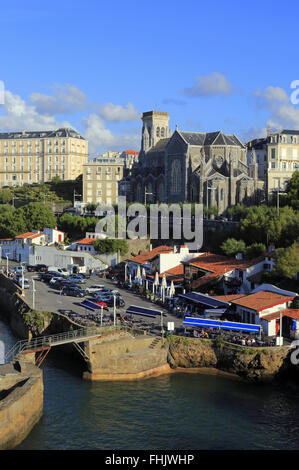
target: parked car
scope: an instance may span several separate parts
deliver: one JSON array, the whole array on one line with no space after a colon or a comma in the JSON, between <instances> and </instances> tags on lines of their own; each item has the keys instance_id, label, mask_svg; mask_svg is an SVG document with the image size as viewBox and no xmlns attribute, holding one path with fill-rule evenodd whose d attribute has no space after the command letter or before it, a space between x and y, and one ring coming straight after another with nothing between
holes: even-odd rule
<instances>
[{"instance_id":1,"label":"parked car","mask_svg":"<svg viewBox=\"0 0 299 470\"><path fill-rule=\"evenodd\" d=\"M107 295L105 296L109 295L110 297L111 293L111 290L106 288L103 288L105 289L101 289L93 292L90 294L95 297L102 296Z\"/></svg>"},{"instance_id":2,"label":"parked car","mask_svg":"<svg viewBox=\"0 0 299 470\"><path fill-rule=\"evenodd\" d=\"M102 291L100 290L105 289L105 286L100 284L96 285L93 285L89 287L86 288L86 292L89 293L97 292L98 291Z\"/></svg>"},{"instance_id":3,"label":"parked car","mask_svg":"<svg viewBox=\"0 0 299 470\"><path fill-rule=\"evenodd\" d=\"M24 284L24 289L29 288L30 286L28 279L24 279L23 282L24 282L23 286ZM20 276L17 281L17 283L21 288L22 286L22 276Z\"/></svg>"},{"instance_id":4,"label":"parked car","mask_svg":"<svg viewBox=\"0 0 299 470\"><path fill-rule=\"evenodd\" d=\"M81 298L85 296L85 292L77 287L75 287L67 286L63 288L62 295L72 296L77 297L81 297Z\"/></svg>"},{"instance_id":5,"label":"parked car","mask_svg":"<svg viewBox=\"0 0 299 470\"><path fill-rule=\"evenodd\" d=\"M125 304L124 300L117 296L115 298L115 303L116 307L124 307L125 305ZM114 301L113 297L106 301L107 306L109 307L113 307L114 305Z\"/></svg>"},{"instance_id":6,"label":"parked car","mask_svg":"<svg viewBox=\"0 0 299 470\"><path fill-rule=\"evenodd\" d=\"M48 267L48 272L56 272L61 274L65 276L68 276L69 275L69 271L65 268L61 268L53 266L49 266L51 267Z\"/></svg>"},{"instance_id":7,"label":"parked car","mask_svg":"<svg viewBox=\"0 0 299 470\"><path fill-rule=\"evenodd\" d=\"M35 270L38 272L47 272L48 268L45 264L38 264L35 266Z\"/></svg>"},{"instance_id":8,"label":"parked car","mask_svg":"<svg viewBox=\"0 0 299 470\"><path fill-rule=\"evenodd\" d=\"M27 271L30 272L35 272L36 270L36 266L31 265L27 265Z\"/></svg>"},{"instance_id":9,"label":"parked car","mask_svg":"<svg viewBox=\"0 0 299 470\"><path fill-rule=\"evenodd\" d=\"M22 265L24 266L19 265L21 266L15 266L13 269L13 271L17 274L21 274L27 272L26 266Z\"/></svg>"},{"instance_id":10,"label":"parked car","mask_svg":"<svg viewBox=\"0 0 299 470\"><path fill-rule=\"evenodd\" d=\"M75 283L82 284L86 283L86 279L85 279L82 277L78 275L72 275L68 277L67 280Z\"/></svg>"}]
</instances>

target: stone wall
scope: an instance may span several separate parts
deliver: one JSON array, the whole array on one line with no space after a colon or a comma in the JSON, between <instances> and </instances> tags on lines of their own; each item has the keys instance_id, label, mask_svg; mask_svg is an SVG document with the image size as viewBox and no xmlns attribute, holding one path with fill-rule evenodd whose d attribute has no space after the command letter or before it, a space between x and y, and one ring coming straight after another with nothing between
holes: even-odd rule
<instances>
[{"instance_id":1,"label":"stone wall","mask_svg":"<svg viewBox=\"0 0 299 470\"><path fill-rule=\"evenodd\" d=\"M91 380L127 380L152 376L168 372L170 368L167 361L168 344L163 347L159 342L155 347L151 348L154 338L146 335L140 336L134 336L130 333L124 332L108 334L90 341L86 345L86 351L90 359L88 363L88 372L84 372L84 378Z\"/></svg>"},{"instance_id":2,"label":"stone wall","mask_svg":"<svg viewBox=\"0 0 299 470\"><path fill-rule=\"evenodd\" d=\"M43 380L41 370L30 364L21 363L11 364L0 366L0 450L13 449L24 440L41 417L43 412Z\"/></svg>"}]
</instances>

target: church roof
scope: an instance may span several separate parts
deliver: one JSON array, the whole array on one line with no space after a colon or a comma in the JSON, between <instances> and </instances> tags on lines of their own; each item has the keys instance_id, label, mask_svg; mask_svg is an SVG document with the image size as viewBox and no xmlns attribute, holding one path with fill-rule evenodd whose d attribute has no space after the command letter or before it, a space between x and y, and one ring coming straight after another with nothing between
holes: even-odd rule
<instances>
[{"instance_id":1,"label":"church roof","mask_svg":"<svg viewBox=\"0 0 299 470\"><path fill-rule=\"evenodd\" d=\"M194 146L222 145L239 146L244 147L244 144L234 135L229 135L225 134L221 131L207 133L193 132L179 132L179 133L188 144Z\"/></svg>"},{"instance_id":2,"label":"church roof","mask_svg":"<svg viewBox=\"0 0 299 470\"><path fill-rule=\"evenodd\" d=\"M164 139L160 139L153 147L149 149L149 152L153 151L157 151L164 150L164 149L169 141L171 139L169 138L162 138Z\"/></svg>"}]
</instances>

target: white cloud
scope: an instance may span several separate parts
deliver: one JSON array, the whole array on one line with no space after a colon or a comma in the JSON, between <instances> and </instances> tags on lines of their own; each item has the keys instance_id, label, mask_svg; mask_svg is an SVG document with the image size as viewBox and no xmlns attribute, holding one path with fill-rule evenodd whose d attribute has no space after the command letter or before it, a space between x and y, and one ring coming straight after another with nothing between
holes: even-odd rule
<instances>
[{"instance_id":1,"label":"white cloud","mask_svg":"<svg viewBox=\"0 0 299 470\"><path fill-rule=\"evenodd\" d=\"M32 93L30 96L30 101L35 107L37 111L42 114L69 114L78 111L85 111L88 107L88 103L86 95L74 85L67 84L65 85L56 85L52 87L53 91L53 95L49 95L38 93Z\"/></svg>"},{"instance_id":2,"label":"white cloud","mask_svg":"<svg viewBox=\"0 0 299 470\"><path fill-rule=\"evenodd\" d=\"M231 94L235 89L232 83L228 81L226 77L222 74L217 72L213 72L213 73L206 75L196 77L196 83L192 87L183 89L183 94L191 96L212 96L221 95L226 96Z\"/></svg>"},{"instance_id":3,"label":"white cloud","mask_svg":"<svg viewBox=\"0 0 299 470\"><path fill-rule=\"evenodd\" d=\"M88 117L83 119L82 123L85 128L84 136L89 141L89 150L91 154L100 151L109 149L111 150L120 151L128 148L139 149L141 139L140 134L116 134L106 128L105 121L95 113L91 113Z\"/></svg>"},{"instance_id":4,"label":"white cloud","mask_svg":"<svg viewBox=\"0 0 299 470\"><path fill-rule=\"evenodd\" d=\"M299 108L294 106L291 102L289 97L285 90L279 87L268 86L264 91L258 90L254 95L258 107L266 109L269 112L270 116L267 122L267 125L274 129L290 128L297 129L299 128Z\"/></svg>"},{"instance_id":5,"label":"white cloud","mask_svg":"<svg viewBox=\"0 0 299 470\"><path fill-rule=\"evenodd\" d=\"M119 122L134 121L139 120L141 116L139 112L135 109L133 103L128 103L125 108L119 105L115 105L112 103L108 103L106 104L98 106L98 111L101 117L110 122Z\"/></svg>"},{"instance_id":6,"label":"white cloud","mask_svg":"<svg viewBox=\"0 0 299 470\"><path fill-rule=\"evenodd\" d=\"M28 105L19 95L14 94L9 91L5 91L3 108L6 112L4 114L0 114L0 129L15 131L22 130L45 130L56 129L59 127L71 127L70 123L66 121L60 122L57 121L54 116L40 114L36 109L35 106Z\"/></svg>"}]
</instances>

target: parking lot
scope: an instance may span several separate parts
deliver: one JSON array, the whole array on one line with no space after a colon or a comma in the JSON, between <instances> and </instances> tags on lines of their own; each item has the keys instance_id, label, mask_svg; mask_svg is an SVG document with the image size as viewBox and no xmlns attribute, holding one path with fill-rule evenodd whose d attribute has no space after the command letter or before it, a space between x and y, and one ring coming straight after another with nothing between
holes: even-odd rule
<instances>
[{"instance_id":1,"label":"parking lot","mask_svg":"<svg viewBox=\"0 0 299 470\"><path fill-rule=\"evenodd\" d=\"M29 288L24 290L26 299L29 304L37 310L53 312L71 311L74 313L72 317L75 321L81 318L84 324L88 324L88 320L93 322L96 320L96 324L100 322L100 308L96 318L96 314L79 304L85 299L94 300L90 294L85 295L83 298L61 295L60 290L53 288L49 283L40 281L40 274L35 272L26 272L24 278L29 280ZM125 303L125 307L116 307L116 315L118 319L125 316L127 308L132 305L145 308L162 311L163 313L163 322L164 328L166 331L168 322L173 322L175 327L180 327L182 324L182 320L171 314L168 311L144 298L125 289L117 287L116 282L108 279L101 278L96 274L92 274L89 280L87 279L85 284L80 284L80 288L85 289L93 285L98 284L103 285L110 289L116 289ZM161 316L159 315L155 318L137 315L133 315L130 319L130 324L143 329L149 329L149 326L155 329L160 329L161 321ZM114 322L114 308L109 306L108 311L104 311L103 322ZM35 289L35 293L33 296L33 284ZM10 263L10 267L17 263Z\"/></svg>"}]
</instances>

